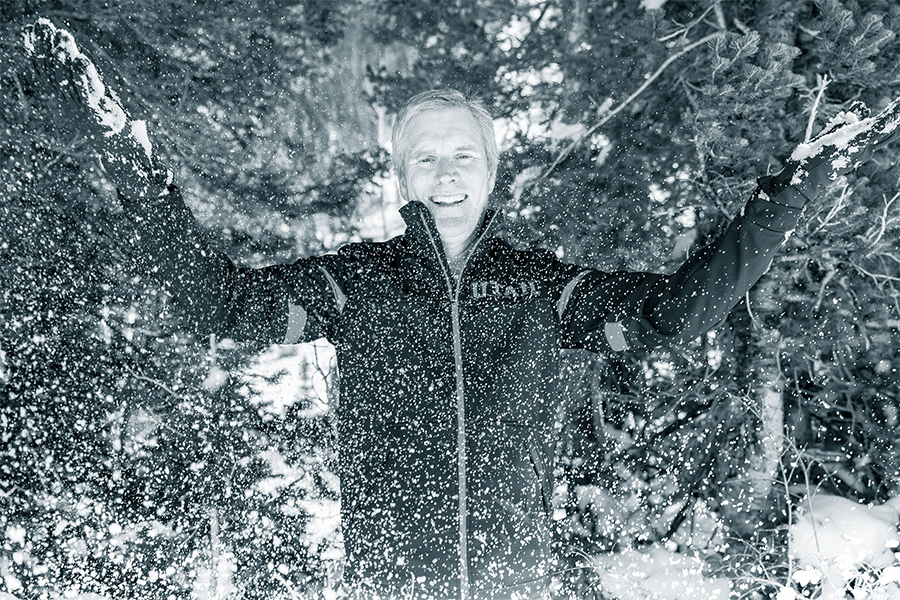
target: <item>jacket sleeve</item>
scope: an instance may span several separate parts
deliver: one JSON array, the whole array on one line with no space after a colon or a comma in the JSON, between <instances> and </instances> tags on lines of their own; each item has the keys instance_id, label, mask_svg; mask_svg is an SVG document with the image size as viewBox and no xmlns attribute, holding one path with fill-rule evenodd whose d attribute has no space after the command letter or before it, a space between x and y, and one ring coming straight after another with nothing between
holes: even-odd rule
<instances>
[{"instance_id":1,"label":"jacket sleeve","mask_svg":"<svg viewBox=\"0 0 900 600\"><path fill-rule=\"evenodd\" d=\"M567 276L561 295L560 319L563 332L562 342L564 347L587 349L596 352L623 351L631 348L652 347L689 341L719 324L768 268L773 257L795 226L802 211L804 198L792 187L775 188L770 179L761 179L759 186L740 214L716 241L691 256L673 275L625 272L606 273L586 268Z\"/></svg>"},{"instance_id":2,"label":"jacket sleeve","mask_svg":"<svg viewBox=\"0 0 900 600\"><path fill-rule=\"evenodd\" d=\"M341 293L331 272L340 267L338 257L330 256L302 259L292 264L253 269L237 268L226 255L211 250L177 188L173 186L155 202L131 202L122 197L126 213L135 224L136 234L133 243L140 267L156 279L171 296L192 330L202 334L214 333L223 337L272 343L294 343L329 336L333 331Z\"/></svg>"}]
</instances>

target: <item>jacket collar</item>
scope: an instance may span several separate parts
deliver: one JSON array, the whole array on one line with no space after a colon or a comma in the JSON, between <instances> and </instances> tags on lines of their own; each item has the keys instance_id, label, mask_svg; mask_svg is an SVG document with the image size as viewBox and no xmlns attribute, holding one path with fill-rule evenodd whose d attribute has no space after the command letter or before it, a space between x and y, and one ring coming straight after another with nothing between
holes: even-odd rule
<instances>
[{"instance_id":1,"label":"jacket collar","mask_svg":"<svg viewBox=\"0 0 900 600\"><path fill-rule=\"evenodd\" d=\"M447 264L446 257L436 224L428 208L420 201L411 201L400 208L400 212L407 226L406 236L413 239L419 247L432 256L437 252L437 259L445 268ZM486 246L483 242L489 237L496 224L500 219L500 215L497 211L487 210L481 228L468 257L466 262L471 263L485 252Z\"/></svg>"}]
</instances>

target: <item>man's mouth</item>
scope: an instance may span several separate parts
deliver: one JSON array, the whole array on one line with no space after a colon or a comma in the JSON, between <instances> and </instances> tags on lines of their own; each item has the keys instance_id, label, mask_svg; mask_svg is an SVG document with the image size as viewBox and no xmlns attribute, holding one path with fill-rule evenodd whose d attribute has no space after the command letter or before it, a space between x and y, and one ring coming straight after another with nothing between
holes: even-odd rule
<instances>
[{"instance_id":1,"label":"man's mouth","mask_svg":"<svg viewBox=\"0 0 900 600\"><path fill-rule=\"evenodd\" d=\"M463 202L467 198L467 194L453 194L451 195L434 195L429 197L430 201L436 204L443 205L450 205L457 204Z\"/></svg>"}]
</instances>

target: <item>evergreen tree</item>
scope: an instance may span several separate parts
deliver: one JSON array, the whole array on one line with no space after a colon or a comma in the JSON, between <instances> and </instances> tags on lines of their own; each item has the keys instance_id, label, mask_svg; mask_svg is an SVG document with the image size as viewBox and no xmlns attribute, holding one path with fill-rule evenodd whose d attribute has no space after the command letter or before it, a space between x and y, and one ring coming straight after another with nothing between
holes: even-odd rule
<instances>
[{"instance_id":1,"label":"evergreen tree","mask_svg":"<svg viewBox=\"0 0 900 600\"><path fill-rule=\"evenodd\" d=\"M642 3L601 0L403 2L399 0L168 2L104 6L73 0L65 2L8 2L0 7L0 114L0 441L0 531L7 534L0 551L4 590L28 598L50 597L62 588L118 596L180 597L202 587L252 597L300 597L324 585L323 540L308 545L309 501L338 499L329 473L331 426L329 414L309 418L301 401L284 415L266 416L238 375L261 348L192 337L167 310L168 302L130 264L126 242L132 234L112 200L112 191L79 139L60 139L37 99L39 88L21 50L21 27L43 15L70 29L111 81L134 117L143 118L215 245L250 267L323 252L358 234L353 225L382 191L387 159L377 144L398 105L412 93L445 85L483 98L500 119L505 150L492 203L506 214L505 234L518 245L549 247L566 261L602 268L671 271L694 249L712 241L748 198L759 176L779 171L792 149L857 99L880 111L900 90L900 10L892 0L751 1L670 0L650 11ZM762 281L716 332L683 347L605 358L570 354L559 475L571 493L563 542L590 551L669 540L688 544L690 523L712 509L726 518L731 534L768 539L773 555L783 551L786 510L812 487L872 502L897 495L900 479L898 446L900 327L896 148L889 150L815 200Z\"/></svg>"}]
</instances>

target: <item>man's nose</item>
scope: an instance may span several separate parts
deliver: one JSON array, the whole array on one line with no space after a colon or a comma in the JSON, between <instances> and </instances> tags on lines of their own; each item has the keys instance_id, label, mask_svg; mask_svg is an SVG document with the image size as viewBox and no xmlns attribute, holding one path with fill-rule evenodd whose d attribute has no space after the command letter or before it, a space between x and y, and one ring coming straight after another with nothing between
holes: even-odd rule
<instances>
[{"instance_id":1,"label":"man's nose","mask_svg":"<svg viewBox=\"0 0 900 600\"><path fill-rule=\"evenodd\" d=\"M439 159L436 172L439 183L452 183L458 181L458 170L451 159Z\"/></svg>"}]
</instances>

